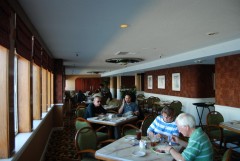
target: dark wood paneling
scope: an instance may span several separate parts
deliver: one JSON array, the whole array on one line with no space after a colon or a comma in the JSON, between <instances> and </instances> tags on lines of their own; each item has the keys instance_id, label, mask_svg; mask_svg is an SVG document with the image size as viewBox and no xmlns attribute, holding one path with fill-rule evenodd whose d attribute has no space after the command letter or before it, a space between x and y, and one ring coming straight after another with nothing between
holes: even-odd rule
<instances>
[{"instance_id":1,"label":"dark wood paneling","mask_svg":"<svg viewBox=\"0 0 240 161\"><path fill-rule=\"evenodd\" d=\"M190 65L192 66L187 66L179 67L164 69L157 70L146 72L144 75L144 91L149 93L153 93L160 94L176 96L192 98L206 98L213 97L215 96L215 92L213 88L213 81L214 65ZM181 87L180 91L173 91L172 88L172 73L180 73L180 79ZM158 89L158 83L157 85L158 80L157 80L159 75L165 75L165 89ZM147 89L147 76L152 74L153 78L153 89Z\"/></svg>"},{"instance_id":2,"label":"dark wood paneling","mask_svg":"<svg viewBox=\"0 0 240 161\"><path fill-rule=\"evenodd\" d=\"M239 66L240 62L240 54L236 55L217 58L216 61L216 88L216 103L222 105L240 108L240 74L239 76L240 70Z\"/></svg>"}]
</instances>

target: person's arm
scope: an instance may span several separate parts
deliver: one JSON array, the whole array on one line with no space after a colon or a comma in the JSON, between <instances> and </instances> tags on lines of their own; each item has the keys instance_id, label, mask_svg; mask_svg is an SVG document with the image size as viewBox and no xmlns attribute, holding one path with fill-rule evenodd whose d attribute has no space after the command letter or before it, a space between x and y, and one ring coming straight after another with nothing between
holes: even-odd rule
<instances>
[{"instance_id":1,"label":"person's arm","mask_svg":"<svg viewBox=\"0 0 240 161\"><path fill-rule=\"evenodd\" d=\"M88 111L88 117L94 117L95 115L94 111L93 110L94 106L91 102L91 104L89 104L87 109Z\"/></svg>"},{"instance_id":2,"label":"person's arm","mask_svg":"<svg viewBox=\"0 0 240 161\"><path fill-rule=\"evenodd\" d=\"M172 146L166 146L165 151L171 154L174 159L178 161L178 160L185 161L185 160L179 152L175 150Z\"/></svg>"},{"instance_id":3,"label":"person's arm","mask_svg":"<svg viewBox=\"0 0 240 161\"><path fill-rule=\"evenodd\" d=\"M101 113L106 114L107 113L107 109L106 111L102 106L102 104L99 108L101 109Z\"/></svg>"},{"instance_id":4,"label":"person's arm","mask_svg":"<svg viewBox=\"0 0 240 161\"><path fill-rule=\"evenodd\" d=\"M122 104L118 111L119 114L122 114L123 112L124 107L125 103L125 100L123 98Z\"/></svg>"},{"instance_id":5,"label":"person's arm","mask_svg":"<svg viewBox=\"0 0 240 161\"><path fill-rule=\"evenodd\" d=\"M134 113L137 117L139 115L139 111L138 107L136 103L134 103Z\"/></svg>"},{"instance_id":6,"label":"person's arm","mask_svg":"<svg viewBox=\"0 0 240 161\"><path fill-rule=\"evenodd\" d=\"M174 136L173 134L172 139L173 141L179 144L183 147L187 147L188 143L186 141L182 140L177 136Z\"/></svg>"}]
</instances>

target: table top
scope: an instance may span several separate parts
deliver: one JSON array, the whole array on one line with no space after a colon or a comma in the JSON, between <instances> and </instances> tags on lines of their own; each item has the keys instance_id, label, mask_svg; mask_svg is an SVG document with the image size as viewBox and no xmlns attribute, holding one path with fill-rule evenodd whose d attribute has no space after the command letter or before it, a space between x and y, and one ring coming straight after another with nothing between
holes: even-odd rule
<instances>
[{"instance_id":1,"label":"table top","mask_svg":"<svg viewBox=\"0 0 240 161\"><path fill-rule=\"evenodd\" d=\"M223 122L218 125L221 127L229 130L240 134L240 120L232 120L234 121Z\"/></svg>"},{"instance_id":2,"label":"table top","mask_svg":"<svg viewBox=\"0 0 240 161\"><path fill-rule=\"evenodd\" d=\"M125 117L116 117L109 119L111 118L105 117L95 117L87 118L88 121L92 123L95 123L105 125L114 126L118 126L131 121L137 120L137 116L129 116Z\"/></svg>"},{"instance_id":3,"label":"table top","mask_svg":"<svg viewBox=\"0 0 240 161\"><path fill-rule=\"evenodd\" d=\"M96 151L95 156L98 159L112 161L132 161L136 160L141 161L152 161L156 160L161 161L172 161L173 157L169 154L165 153L159 153L156 151L154 151L154 148L150 147L146 149L144 148L140 148L137 140L135 140L133 135L127 135L104 147ZM160 144L157 146L167 146L164 144ZM178 146L173 148L177 149L180 149L179 145ZM143 136L142 139L144 139Z\"/></svg>"}]
</instances>

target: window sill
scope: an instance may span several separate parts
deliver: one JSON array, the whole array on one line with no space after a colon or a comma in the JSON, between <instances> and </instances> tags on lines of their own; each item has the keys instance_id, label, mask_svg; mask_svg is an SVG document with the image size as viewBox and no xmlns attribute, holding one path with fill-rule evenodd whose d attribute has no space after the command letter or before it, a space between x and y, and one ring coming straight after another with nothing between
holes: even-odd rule
<instances>
[{"instance_id":1,"label":"window sill","mask_svg":"<svg viewBox=\"0 0 240 161\"><path fill-rule=\"evenodd\" d=\"M15 152L11 158L4 159L0 159L0 161L8 161L15 160L20 153L21 155L21 150L22 152L25 148L23 147L27 146L31 139L37 132L38 127L40 127L42 122L47 115L49 111L53 109L52 107L50 108L48 108L48 112L46 112L42 113L42 119L40 120L33 120L33 128L32 132L26 133L18 133L15 137Z\"/></svg>"}]
</instances>

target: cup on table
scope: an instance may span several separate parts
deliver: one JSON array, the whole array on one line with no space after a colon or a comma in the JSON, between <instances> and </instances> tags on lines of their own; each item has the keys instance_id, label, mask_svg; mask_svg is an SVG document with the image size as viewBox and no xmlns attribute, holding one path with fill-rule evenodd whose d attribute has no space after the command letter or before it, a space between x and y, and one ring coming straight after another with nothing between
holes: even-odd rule
<instances>
[{"instance_id":1,"label":"cup on table","mask_svg":"<svg viewBox=\"0 0 240 161\"><path fill-rule=\"evenodd\" d=\"M142 131L139 129L137 130L136 131L136 138L137 140L141 140L141 135Z\"/></svg>"}]
</instances>

